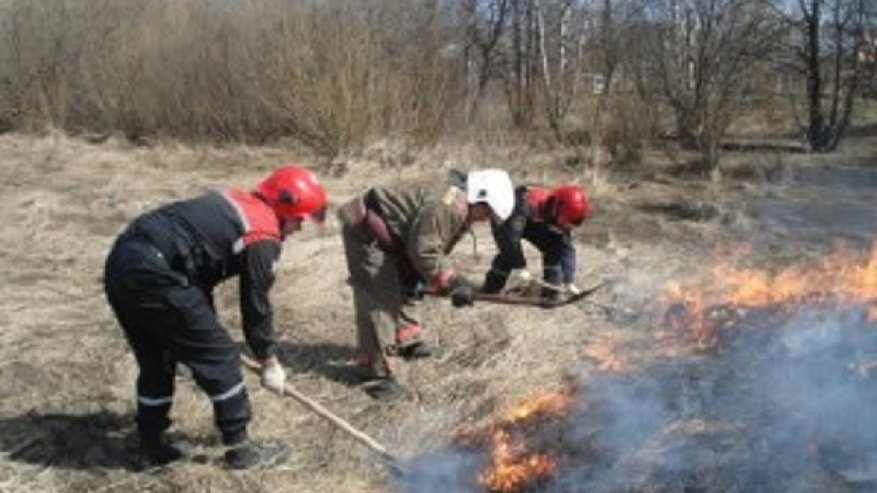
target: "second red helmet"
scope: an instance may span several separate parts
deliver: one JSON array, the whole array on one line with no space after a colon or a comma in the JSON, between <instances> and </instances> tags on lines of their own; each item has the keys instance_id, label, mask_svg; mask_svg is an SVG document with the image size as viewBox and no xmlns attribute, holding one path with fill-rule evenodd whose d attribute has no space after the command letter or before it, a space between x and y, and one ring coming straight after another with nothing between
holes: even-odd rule
<instances>
[{"instance_id":1,"label":"second red helmet","mask_svg":"<svg viewBox=\"0 0 877 493\"><path fill-rule=\"evenodd\" d=\"M278 217L282 220L293 220L309 218L321 223L325 218L327 196L325 191L312 171L296 165L285 165L276 169L256 187L255 193L262 197L274 210Z\"/></svg>"},{"instance_id":2,"label":"second red helmet","mask_svg":"<svg viewBox=\"0 0 877 493\"><path fill-rule=\"evenodd\" d=\"M552 192L555 214L555 219L559 225L578 226L591 214L591 204L583 188L579 186L571 185L566 185L555 188Z\"/></svg>"}]
</instances>

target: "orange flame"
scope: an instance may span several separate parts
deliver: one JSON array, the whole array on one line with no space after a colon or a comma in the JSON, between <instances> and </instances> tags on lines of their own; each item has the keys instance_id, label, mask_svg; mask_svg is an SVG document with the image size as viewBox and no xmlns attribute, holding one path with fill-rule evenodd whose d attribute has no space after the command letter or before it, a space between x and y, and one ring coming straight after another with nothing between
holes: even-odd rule
<instances>
[{"instance_id":1,"label":"orange flame","mask_svg":"<svg viewBox=\"0 0 877 493\"><path fill-rule=\"evenodd\" d=\"M491 468L478 476L478 481L483 487L492 492L515 492L534 482L550 478L556 472L557 466L552 458L544 454L526 454L524 448L521 443L511 440L508 433L503 430L496 430L491 437Z\"/></svg>"},{"instance_id":2,"label":"orange flame","mask_svg":"<svg viewBox=\"0 0 877 493\"><path fill-rule=\"evenodd\" d=\"M735 304L759 306L797 300L811 296L823 299L833 296L850 302L869 303L877 301L877 243L871 246L870 255L858 256L845 249L838 250L813 266L806 269L790 267L772 276L764 272L746 269L738 270L725 266L720 266L715 273L716 279L722 280L729 289L727 300Z\"/></svg>"},{"instance_id":3,"label":"orange flame","mask_svg":"<svg viewBox=\"0 0 877 493\"><path fill-rule=\"evenodd\" d=\"M667 293L662 301L667 304L673 304L678 310L668 313L669 317L668 321L674 330L689 331L700 347L710 347L715 341L715 335L714 328L707 318L705 308L707 304L704 292L697 290L684 288L676 283L672 283L666 288Z\"/></svg>"},{"instance_id":4,"label":"orange flame","mask_svg":"<svg viewBox=\"0 0 877 493\"><path fill-rule=\"evenodd\" d=\"M618 345L613 336L609 335L605 335L596 340L586 344L584 350L584 355L594 361L600 370L618 373L626 371L629 367L627 360L618 354Z\"/></svg>"},{"instance_id":5,"label":"orange flame","mask_svg":"<svg viewBox=\"0 0 877 493\"><path fill-rule=\"evenodd\" d=\"M486 469L478 475L478 483L487 490L493 492L511 493L523 490L533 483L545 480L553 476L558 468L555 460L547 454L529 451L526 434L528 427L547 418L563 418L574 403L575 386L568 385L555 392L526 395L502 412L487 427L485 431L478 433L468 430L461 433L458 438L468 441L487 445L490 449L490 463Z\"/></svg>"},{"instance_id":6,"label":"orange flame","mask_svg":"<svg viewBox=\"0 0 877 493\"><path fill-rule=\"evenodd\" d=\"M552 393L536 394L530 394L523 397L513 406L508 409L499 422L501 424L508 424L524 422L544 416L560 416L564 415L573 402L572 388L567 388L560 391Z\"/></svg>"},{"instance_id":7,"label":"orange flame","mask_svg":"<svg viewBox=\"0 0 877 493\"><path fill-rule=\"evenodd\" d=\"M671 313L670 321L672 325L686 327L701 345L710 346L715 340L715 326L706 307L720 305L739 307L764 307L786 303L814 302L819 303L858 304L864 306L871 320L877 321L877 243L874 243L867 254L857 254L842 248L812 265L804 267L792 266L776 273L772 273L754 269L739 269L727 264L720 265L713 269L711 277L704 284L710 287L702 290L687 288L674 284L667 287L664 301L685 308L681 321Z\"/></svg>"}]
</instances>

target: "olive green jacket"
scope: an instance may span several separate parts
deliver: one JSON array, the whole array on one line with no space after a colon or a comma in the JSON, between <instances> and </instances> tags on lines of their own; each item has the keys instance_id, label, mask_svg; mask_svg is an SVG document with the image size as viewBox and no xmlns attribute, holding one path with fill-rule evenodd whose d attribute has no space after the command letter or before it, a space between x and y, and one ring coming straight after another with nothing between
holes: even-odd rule
<instances>
[{"instance_id":1,"label":"olive green jacket","mask_svg":"<svg viewBox=\"0 0 877 493\"><path fill-rule=\"evenodd\" d=\"M467 221L468 209L464 191L456 187L444 184L434 187L413 187L409 186L377 187L372 191L377 211L384 220L389 230L400 243L395 250L405 255L413 268L430 287L436 289L444 289L454 274L453 269L448 256L456 244L469 229Z\"/></svg>"}]
</instances>

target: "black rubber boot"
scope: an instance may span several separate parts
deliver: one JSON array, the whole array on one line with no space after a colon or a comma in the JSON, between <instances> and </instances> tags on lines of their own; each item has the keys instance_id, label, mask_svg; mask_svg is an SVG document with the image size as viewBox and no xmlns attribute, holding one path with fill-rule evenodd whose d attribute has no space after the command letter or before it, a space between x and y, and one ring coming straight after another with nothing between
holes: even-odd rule
<instances>
[{"instance_id":1,"label":"black rubber boot","mask_svg":"<svg viewBox=\"0 0 877 493\"><path fill-rule=\"evenodd\" d=\"M486 274L481 290L481 292L488 294L496 294L501 292L507 281L508 274L491 268Z\"/></svg>"},{"instance_id":2,"label":"black rubber boot","mask_svg":"<svg viewBox=\"0 0 877 493\"><path fill-rule=\"evenodd\" d=\"M270 467L281 463L288 460L290 453L289 448L281 442L270 441L266 442L259 442L251 440L247 441L232 447L227 450L224 455L224 459L226 466L232 469L249 469Z\"/></svg>"},{"instance_id":3,"label":"black rubber boot","mask_svg":"<svg viewBox=\"0 0 877 493\"><path fill-rule=\"evenodd\" d=\"M180 438L170 439L163 435L158 437L141 437L140 452L138 459L137 467L140 471L166 465L170 463L184 458L188 456L191 450L191 445L184 439Z\"/></svg>"},{"instance_id":4,"label":"black rubber boot","mask_svg":"<svg viewBox=\"0 0 877 493\"><path fill-rule=\"evenodd\" d=\"M540 295L543 300L550 303L557 303L560 299L560 294L558 290L545 287L541 289Z\"/></svg>"},{"instance_id":5,"label":"black rubber boot","mask_svg":"<svg viewBox=\"0 0 877 493\"><path fill-rule=\"evenodd\" d=\"M364 384L364 390L369 396L377 400L386 401L391 401L403 397L407 397L411 395L410 391L405 387L397 382L394 377L383 377L374 379Z\"/></svg>"},{"instance_id":6,"label":"black rubber boot","mask_svg":"<svg viewBox=\"0 0 877 493\"><path fill-rule=\"evenodd\" d=\"M543 279L546 284L553 286L561 286L563 281L562 276L562 271L560 266L547 266L543 268ZM548 302L554 302L558 301L560 297L560 292L556 289L552 289L545 286L541 291L541 297Z\"/></svg>"},{"instance_id":7,"label":"black rubber boot","mask_svg":"<svg viewBox=\"0 0 877 493\"><path fill-rule=\"evenodd\" d=\"M397 352L399 356L406 360L413 360L431 357L433 353L433 348L426 343L421 341L422 342L417 342L408 346L400 347Z\"/></svg>"}]
</instances>

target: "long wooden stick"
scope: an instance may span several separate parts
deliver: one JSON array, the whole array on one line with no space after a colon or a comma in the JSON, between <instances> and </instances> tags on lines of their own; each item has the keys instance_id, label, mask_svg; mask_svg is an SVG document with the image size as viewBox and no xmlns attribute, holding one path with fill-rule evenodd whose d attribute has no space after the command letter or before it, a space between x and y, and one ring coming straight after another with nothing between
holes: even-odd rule
<instances>
[{"instance_id":1,"label":"long wooden stick","mask_svg":"<svg viewBox=\"0 0 877 493\"><path fill-rule=\"evenodd\" d=\"M500 293L495 294L478 292L473 292L472 299L475 301L483 301L493 303L515 305L521 305L545 307L549 307L551 302L544 298L537 296L524 296L512 294Z\"/></svg>"},{"instance_id":2,"label":"long wooden stick","mask_svg":"<svg viewBox=\"0 0 877 493\"><path fill-rule=\"evenodd\" d=\"M404 472L399 459L384 446L368 435L333 413L315 401L290 386L284 386L283 395L291 397L333 425L361 443L377 454L382 461L398 475ZM261 364L243 353L240 360L247 368L261 375L262 368Z\"/></svg>"}]
</instances>

